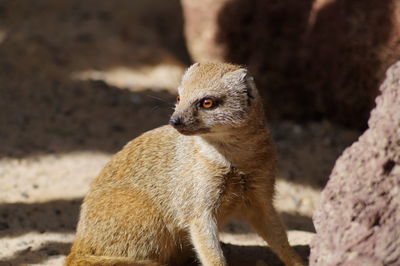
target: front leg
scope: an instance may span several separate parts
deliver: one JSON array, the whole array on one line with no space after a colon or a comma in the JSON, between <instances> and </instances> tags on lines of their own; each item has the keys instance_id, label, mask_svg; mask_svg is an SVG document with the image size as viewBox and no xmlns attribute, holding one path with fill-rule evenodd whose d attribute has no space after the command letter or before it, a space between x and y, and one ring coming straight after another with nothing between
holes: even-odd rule
<instances>
[{"instance_id":1,"label":"front leg","mask_svg":"<svg viewBox=\"0 0 400 266\"><path fill-rule=\"evenodd\" d=\"M254 200L251 208L249 208L246 214L246 219L249 223L262 238L268 243L271 248L287 266L303 266L304 262L297 253L293 250L289 244L286 232L282 223L272 204L272 199L270 204L264 201L262 202Z\"/></svg>"},{"instance_id":2,"label":"front leg","mask_svg":"<svg viewBox=\"0 0 400 266\"><path fill-rule=\"evenodd\" d=\"M226 262L219 242L218 233L218 229L216 223L215 217L211 214L207 214L196 218L191 221L190 226L190 234L192 242L200 260L203 266L225 266Z\"/></svg>"}]
</instances>

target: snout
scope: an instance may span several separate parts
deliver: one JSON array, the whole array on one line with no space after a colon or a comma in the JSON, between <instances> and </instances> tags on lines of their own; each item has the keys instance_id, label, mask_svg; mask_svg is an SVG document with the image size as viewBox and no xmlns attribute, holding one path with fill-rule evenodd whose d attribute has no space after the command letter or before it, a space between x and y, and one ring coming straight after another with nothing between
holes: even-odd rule
<instances>
[{"instance_id":1,"label":"snout","mask_svg":"<svg viewBox=\"0 0 400 266\"><path fill-rule=\"evenodd\" d=\"M170 125L176 128L180 128L184 126L183 122L181 117L176 115L174 115L170 118L169 123Z\"/></svg>"},{"instance_id":2,"label":"snout","mask_svg":"<svg viewBox=\"0 0 400 266\"><path fill-rule=\"evenodd\" d=\"M210 132L210 130L205 128L201 127L196 119L191 119L184 116L183 117L181 113L175 112L171 117L169 121L169 124L175 128L178 132L184 135L196 135Z\"/></svg>"}]
</instances>

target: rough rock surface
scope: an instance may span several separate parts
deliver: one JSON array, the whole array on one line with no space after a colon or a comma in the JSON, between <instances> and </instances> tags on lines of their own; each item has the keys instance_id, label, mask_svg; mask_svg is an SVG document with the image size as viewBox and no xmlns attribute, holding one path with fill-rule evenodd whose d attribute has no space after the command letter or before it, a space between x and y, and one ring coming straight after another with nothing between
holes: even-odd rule
<instances>
[{"instance_id":1,"label":"rough rock surface","mask_svg":"<svg viewBox=\"0 0 400 266\"><path fill-rule=\"evenodd\" d=\"M400 259L400 61L388 70L386 79L381 88L382 94L376 100L377 107L372 111L369 121L369 129L361 136L357 142L347 149L337 161L328 183L321 196L320 206L314 216L317 235L312 242L310 264L318 265L400 265Z\"/></svg>"},{"instance_id":2,"label":"rough rock surface","mask_svg":"<svg viewBox=\"0 0 400 266\"><path fill-rule=\"evenodd\" d=\"M374 107L374 100L379 93L377 89L383 78L387 67L400 58L400 24L397 18L400 11L400 2L391 0L383 1L367 0L363 1L327 0L279 0L231 0L199 1L181 0L185 22L185 32L188 49L194 61L214 60L227 61L247 65L255 76L258 87L262 89L267 103L268 113L271 118L308 119L319 119L324 117L354 128L366 128L370 110Z\"/></svg>"}]
</instances>

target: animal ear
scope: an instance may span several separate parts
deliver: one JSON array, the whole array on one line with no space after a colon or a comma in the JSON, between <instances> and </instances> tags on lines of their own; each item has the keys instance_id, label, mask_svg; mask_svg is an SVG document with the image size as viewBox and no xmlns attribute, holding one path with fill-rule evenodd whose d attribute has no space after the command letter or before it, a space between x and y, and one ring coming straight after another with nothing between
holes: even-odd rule
<instances>
[{"instance_id":1,"label":"animal ear","mask_svg":"<svg viewBox=\"0 0 400 266\"><path fill-rule=\"evenodd\" d=\"M240 90L244 92L248 95L249 99L254 99L258 97L258 91L255 84L254 79L251 75L248 70L244 68L241 68L234 71L226 73L223 77L222 79L226 86L235 90Z\"/></svg>"},{"instance_id":2,"label":"animal ear","mask_svg":"<svg viewBox=\"0 0 400 266\"><path fill-rule=\"evenodd\" d=\"M182 78L182 82L183 82L189 79L189 78L192 74L195 68L197 68L200 64L201 63L196 63L192 65L187 69Z\"/></svg>"}]
</instances>

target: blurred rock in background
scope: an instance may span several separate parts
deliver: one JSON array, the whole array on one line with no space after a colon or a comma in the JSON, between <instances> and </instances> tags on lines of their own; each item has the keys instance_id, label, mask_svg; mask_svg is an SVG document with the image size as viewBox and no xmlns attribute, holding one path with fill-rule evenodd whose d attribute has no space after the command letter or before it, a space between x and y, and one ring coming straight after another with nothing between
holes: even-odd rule
<instances>
[{"instance_id":1,"label":"blurred rock in background","mask_svg":"<svg viewBox=\"0 0 400 266\"><path fill-rule=\"evenodd\" d=\"M322 119L330 119L352 128L362 129L366 128L370 110L374 107L374 98L378 95L378 88L387 67L400 58L400 2L391 0L380 1L312 0L299 1L295 0L211 0L199 1L181 0L185 22L185 33L190 54L195 61L213 60L226 61L247 65L255 76L255 80L265 96L268 116L277 119L295 119L299 120Z\"/></svg>"}]
</instances>

